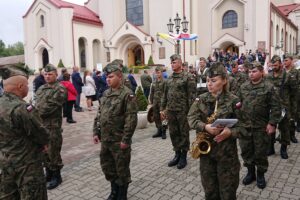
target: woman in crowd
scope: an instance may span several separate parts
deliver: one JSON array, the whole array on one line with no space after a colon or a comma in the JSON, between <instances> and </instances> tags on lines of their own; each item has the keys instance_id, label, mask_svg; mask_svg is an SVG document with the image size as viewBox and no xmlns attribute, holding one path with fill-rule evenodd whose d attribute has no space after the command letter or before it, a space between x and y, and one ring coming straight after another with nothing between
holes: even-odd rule
<instances>
[{"instance_id":1,"label":"woman in crowd","mask_svg":"<svg viewBox=\"0 0 300 200\"><path fill-rule=\"evenodd\" d=\"M60 83L67 89L68 93L68 101L66 103L66 110L65 114L67 119L66 119L68 123L75 123L77 122L73 120L72 111L73 107L75 104L77 93L77 92L74 86L70 81L70 75L69 73L65 73L61 82Z\"/></svg>"},{"instance_id":2,"label":"woman in crowd","mask_svg":"<svg viewBox=\"0 0 300 200\"><path fill-rule=\"evenodd\" d=\"M236 193L239 183L239 177L240 165L238 157L236 139L240 132L246 131L242 127L240 121L231 128L225 127L212 127L212 120L207 119L214 114L216 119L234 119L239 118L240 114L239 109L240 105L239 100L236 96L227 91L228 77L224 64L220 63L215 63L208 69L207 76L207 82L208 92L199 96L192 105L188 114L188 121L191 128L196 130L197 134L205 135L211 146L211 150L206 154L200 154L200 171L202 184L205 192L205 200L212 200L218 199L227 200L236 200Z\"/></svg>"},{"instance_id":3,"label":"woman in crowd","mask_svg":"<svg viewBox=\"0 0 300 200\"><path fill-rule=\"evenodd\" d=\"M95 82L91 75L91 72L88 70L87 69L84 73L84 77L83 79L84 83L83 92L88 100L86 100L88 109L90 112L92 109L92 103L95 99L96 101L96 87Z\"/></svg>"}]
</instances>

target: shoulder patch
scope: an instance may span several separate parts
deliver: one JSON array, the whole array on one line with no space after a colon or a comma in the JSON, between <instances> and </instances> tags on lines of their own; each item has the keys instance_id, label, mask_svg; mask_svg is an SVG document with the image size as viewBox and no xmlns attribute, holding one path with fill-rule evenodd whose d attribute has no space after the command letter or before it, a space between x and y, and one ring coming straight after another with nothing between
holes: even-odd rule
<instances>
[{"instance_id":1,"label":"shoulder patch","mask_svg":"<svg viewBox=\"0 0 300 200\"><path fill-rule=\"evenodd\" d=\"M136 99L136 96L132 94L129 95L129 100L131 100L131 101Z\"/></svg>"},{"instance_id":2,"label":"shoulder patch","mask_svg":"<svg viewBox=\"0 0 300 200\"><path fill-rule=\"evenodd\" d=\"M29 113L30 112L33 110L33 106L31 105L27 105L26 109Z\"/></svg>"}]
</instances>

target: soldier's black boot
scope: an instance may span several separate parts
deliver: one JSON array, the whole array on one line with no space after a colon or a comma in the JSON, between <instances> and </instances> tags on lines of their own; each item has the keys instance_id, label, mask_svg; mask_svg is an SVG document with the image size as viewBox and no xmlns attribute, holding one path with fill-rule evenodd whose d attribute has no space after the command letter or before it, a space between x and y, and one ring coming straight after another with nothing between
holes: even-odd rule
<instances>
[{"instance_id":1,"label":"soldier's black boot","mask_svg":"<svg viewBox=\"0 0 300 200\"><path fill-rule=\"evenodd\" d=\"M255 166L249 166L251 167L247 167L248 171L245 177L242 182L243 182L244 185L248 185L252 183L252 182L256 180L255 170Z\"/></svg>"},{"instance_id":2,"label":"soldier's black boot","mask_svg":"<svg viewBox=\"0 0 300 200\"><path fill-rule=\"evenodd\" d=\"M178 169L183 169L187 164L187 151L182 150L180 158L178 163L177 166Z\"/></svg>"},{"instance_id":3,"label":"soldier's black boot","mask_svg":"<svg viewBox=\"0 0 300 200\"><path fill-rule=\"evenodd\" d=\"M177 165L180 159L181 152L180 151L176 151L175 154L174 158L168 163L168 166L171 167Z\"/></svg>"},{"instance_id":4,"label":"soldier's black boot","mask_svg":"<svg viewBox=\"0 0 300 200\"><path fill-rule=\"evenodd\" d=\"M117 199L118 200L127 200L127 194L128 188L128 184L124 184L126 185L118 186L119 188Z\"/></svg>"},{"instance_id":5,"label":"soldier's black boot","mask_svg":"<svg viewBox=\"0 0 300 200\"><path fill-rule=\"evenodd\" d=\"M47 184L49 181L50 183L53 173L50 169L46 167L45 170L45 176Z\"/></svg>"},{"instance_id":6,"label":"soldier's black boot","mask_svg":"<svg viewBox=\"0 0 300 200\"><path fill-rule=\"evenodd\" d=\"M162 137L161 135L162 139L166 139L166 128L163 127L162 130Z\"/></svg>"},{"instance_id":7,"label":"soldier's black boot","mask_svg":"<svg viewBox=\"0 0 300 200\"><path fill-rule=\"evenodd\" d=\"M290 137L291 142L296 143L298 143L298 141L296 137L294 136L296 135L292 135L290 136L291 138Z\"/></svg>"},{"instance_id":8,"label":"soldier's black boot","mask_svg":"<svg viewBox=\"0 0 300 200\"><path fill-rule=\"evenodd\" d=\"M267 156L274 155L275 153L274 142L275 144L275 134L271 135L271 140L269 146L269 148L267 152Z\"/></svg>"},{"instance_id":9,"label":"soldier's black boot","mask_svg":"<svg viewBox=\"0 0 300 200\"><path fill-rule=\"evenodd\" d=\"M280 154L282 159L288 159L287 149L287 145L283 144L282 143L280 150Z\"/></svg>"},{"instance_id":10,"label":"soldier's black boot","mask_svg":"<svg viewBox=\"0 0 300 200\"><path fill-rule=\"evenodd\" d=\"M55 170L57 171L53 171L53 174L50 182L47 182L47 189L49 189L50 190L55 188L62 183L62 179L61 177L60 170Z\"/></svg>"},{"instance_id":11,"label":"soldier's black boot","mask_svg":"<svg viewBox=\"0 0 300 200\"><path fill-rule=\"evenodd\" d=\"M261 189L264 189L266 187L266 183L264 175L265 174L261 172L257 172L257 187Z\"/></svg>"},{"instance_id":12,"label":"soldier's black boot","mask_svg":"<svg viewBox=\"0 0 300 200\"><path fill-rule=\"evenodd\" d=\"M119 187L113 180L111 183L111 192L107 199L108 200L117 200L118 196L118 193Z\"/></svg>"},{"instance_id":13,"label":"soldier's black boot","mask_svg":"<svg viewBox=\"0 0 300 200\"><path fill-rule=\"evenodd\" d=\"M297 122L296 131L299 132L300 132L300 121Z\"/></svg>"},{"instance_id":14,"label":"soldier's black boot","mask_svg":"<svg viewBox=\"0 0 300 200\"><path fill-rule=\"evenodd\" d=\"M162 129L160 128L158 128L156 133L152 136L152 138L161 137L162 135Z\"/></svg>"}]
</instances>

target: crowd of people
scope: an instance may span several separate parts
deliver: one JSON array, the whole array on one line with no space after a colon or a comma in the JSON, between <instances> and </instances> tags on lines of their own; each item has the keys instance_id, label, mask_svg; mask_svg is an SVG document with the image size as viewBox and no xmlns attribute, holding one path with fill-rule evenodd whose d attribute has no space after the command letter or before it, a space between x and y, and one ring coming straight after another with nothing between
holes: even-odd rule
<instances>
[{"instance_id":1,"label":"crowd of people","mask_svg":"<svg viewBox=\"0 0 300 200\"><path fill-rule=\"evenodd\" d=\"M207 59L200 58L198 66L194 67L183 63L180 55L175 54L170 57L172 72L167 78L163 67L155 67L153 79L145 69L141 77L141 85L153 111L153 118L157 129L152 138L160 137L165 140L168 127L174 155L166 165L181 170L187 166L187 155L190 149L190 130L196 130L196 149L200 154L200 174L206 200L220 199L229 200L236 199L236 193L239 183L240 162L238 156L237 140L238 140L244 165L248 172L241 182L246 186L255 181L258 188L262 189L266 187L265 173L268 169L268 156L275 154L274 144L277 140L281 144L280 153L282 159L288 159L288 144L298 142L294 133L300 129L300 73L293 64L293 56L285 54L283 62L277 54L273 56L269 65L271 69L267 75L264 69L265 55L258 52L254 54L249 52L239 57L235 53L231 54L220 51ZM65 116L68 123L77 123L73 118L72 111L83 112L80 102L81 93L85 94L87 111L94 110L93 101L100 101L93 127L93 140L95 144L101 143L100 164L106 179L110 182L111 190L108 199L123 200L127 199L128 186L131 181L130 167L132 138L137 122L137 105L135 93L137 83L131 71L128 76L122 73L122 60L115 60L104 67L103 72L86 70L82 79L78 69L75 65L71 74L64 68L59 77L56 67L50 64L43 68L33 82L34 97L31 105L22 100L28 93L28 76L24 70L13 66L5 67L0 70L3 81L3 92L0 97L0 108L1 133L0 152L0 199L47 199L47 189L53 189L62 183L61 171L63 164L61 157L62 137L62 120ZM217 119L222 120L227 119L232 123L213 124ZM278 129L279 136L275 136ZM205 149L201 145L204 141ZM45 167L45 177L43 171Z\"/></svg>"}]
</instances>

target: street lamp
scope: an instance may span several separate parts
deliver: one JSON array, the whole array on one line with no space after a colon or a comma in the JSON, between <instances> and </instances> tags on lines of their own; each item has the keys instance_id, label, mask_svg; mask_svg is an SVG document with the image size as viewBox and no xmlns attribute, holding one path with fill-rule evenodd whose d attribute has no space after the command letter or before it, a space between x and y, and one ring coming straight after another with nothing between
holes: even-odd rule
<instances>
[{"instance_id":1,"label":"street lamp","mask_svg":"<svg viewBox=\"0 0 300 200\"><path fill-rule=\"evenodd\" d=\"M168 30L169 32L173 33L174 24L175 25L175 29L177 34L179 34L181 26L182 26L182 30L185 34L188 30L188 24L189 22L187 21L185 16L184 15L183 20L181 23L181 18L180 18L178 13L176 13L176 17L174 19L175 24L172 22L172 18L169 19L169 23L167 24ZM180 54L180 42L181 41L177 40L177 54Z\"/></svg>"}]
</instances>

